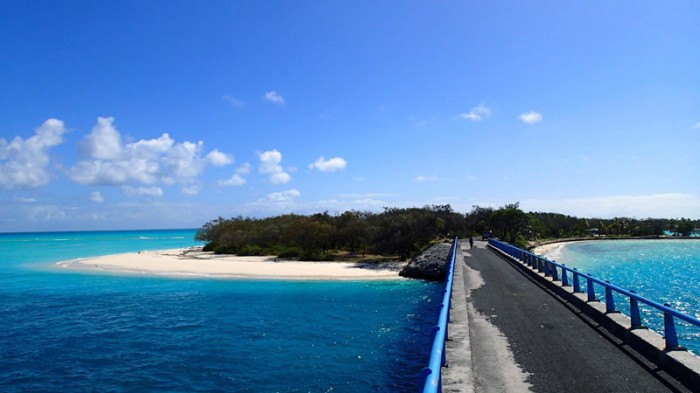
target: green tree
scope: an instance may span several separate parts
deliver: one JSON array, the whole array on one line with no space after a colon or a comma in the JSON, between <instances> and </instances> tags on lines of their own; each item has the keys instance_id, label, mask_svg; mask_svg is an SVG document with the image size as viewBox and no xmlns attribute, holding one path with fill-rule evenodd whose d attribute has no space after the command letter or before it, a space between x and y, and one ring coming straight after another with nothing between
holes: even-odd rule
<instances>
[{"instance_id":1,"label":"green tree","mask_svg":"<svg viewBox=\"0 0 700 393\"><path fill-rule=\"evenodd\" d=\"M494 209L489 207L481 207L477 205L472 206L472 211L465 216L465 223L468 230L472 235L474 233L481 234L485 232L489 229L491 218L494 213Z\"/></svg>"},{"instance_id":2,"label":"green tree","mask_svg":"<svg viewBox=\"0 0 700 393\"><path fill-rule=\"evenodd\" d=\"M519 202L508 204L495 211L491 217L491 226L501 238L513 244L519 243L518 238L522 236L530 237L531 233L528 233L533 220L532 216L519 209Z\"/></svg>"},{"instance_id":3,"label":"green tree","mask_svg":"<svg viewBox=\"0 0 700 393\"><path fill-rule=\"evenodd\" d=\"M683 236L690 236L690 235L694 229L694 224L690 220L686 219L683 218L677 225L677 232L681 234Z\"/></svg>"}]
</instances>

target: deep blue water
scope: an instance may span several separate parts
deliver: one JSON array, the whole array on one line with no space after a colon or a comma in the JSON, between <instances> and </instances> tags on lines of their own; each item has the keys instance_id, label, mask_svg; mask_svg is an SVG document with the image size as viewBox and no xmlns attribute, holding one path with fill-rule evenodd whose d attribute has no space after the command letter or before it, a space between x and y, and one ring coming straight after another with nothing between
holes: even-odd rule
<instances>
[{"instance_id":1,"label":"deep blue water","mask_svg":"<svg viewBox=\"0 0 700 393\"><path fill-rule=\"evenodd\" d=\"M417 391L418 373L426 365L430 342L430 328L436 316L440 285L410 280L360 282L228 280L127 276L76 272L55 268L56 261L139 250L195 246L193 230L172 231L39 233L35 234L0 234L0 392L94 392L392 392Z\"/></svg>"},{"instance_id":2,"label":"deep blue water","mask_svg":"<svg viewBox=\"0 0 700 393\"><path fill-rule=\"evenodd\" d=\"M590 241L569 243L546 256L599 278L605 279L618 286L635 292L659 303L667 303L677 310L696 318L700 318L700 240L611 240L609 241ZM683 321L676 321L679 343L695 353L700 355L700 327L693 326ZM649 307L640 304L640 310L645 324L663 335L663 316ZM629 315L629 300L625 297L617 296L613 299L618 309ZM599 298L604 299L602 288L597 294ZM585 291L585 280L581 280L582 288Z\"/></svg>"}]
</instances>

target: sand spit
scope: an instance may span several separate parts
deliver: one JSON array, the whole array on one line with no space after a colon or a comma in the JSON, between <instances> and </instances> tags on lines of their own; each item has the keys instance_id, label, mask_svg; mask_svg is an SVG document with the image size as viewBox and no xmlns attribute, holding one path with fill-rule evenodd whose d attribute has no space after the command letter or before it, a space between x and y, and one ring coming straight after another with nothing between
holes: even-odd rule
<instances>
[{"instance_id":1,"label":"sand spit","mask_svg":"<svg viewBox=\"0 0 700 393\"><path fill-rule=\"evenodd\" d=\"M142 274L176 276L265 279L332 280L391 280L402 279L398 273L405 264L401 262L381 263L327 262L312 262L279 260L274 257L219 255L209 252L203 252L199 247L167 250L145 251L66 261L57 263L60 268L131 274Z\"/></svg>"}]
</instances>

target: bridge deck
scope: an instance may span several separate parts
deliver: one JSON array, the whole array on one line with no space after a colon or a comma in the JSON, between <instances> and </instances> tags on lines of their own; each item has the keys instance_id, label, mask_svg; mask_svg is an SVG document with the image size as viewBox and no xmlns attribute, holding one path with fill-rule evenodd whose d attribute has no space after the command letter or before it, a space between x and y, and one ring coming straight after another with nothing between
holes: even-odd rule
<instances>
[{"instance_id":1,"label":"bridge deck","mask_svg":"<svg viewBox=\"0 0 700 393\"><path fill-rule=\"evenodd\" d=\"M456 370L444 369L443 390L447 392L579 392L584 391L607 392L684 392L689 391L636 354L579 313L572 306L537 283L492 251L486 248L486 243L477 241L471 250L467 242L461 242L461 254L455 262L460 265L465 290L462 294L467 302L457 303L452 307L467 307L467 315L463 323L467 323L468 338L455 338L448 342L447 362L470 368L455 378ZM449 349L464 344L464 339L469 341L469 352ZM471 359L453 359L461 353ZM450 331L457 329L451 326Z\"/></svg>"}]
</instances>

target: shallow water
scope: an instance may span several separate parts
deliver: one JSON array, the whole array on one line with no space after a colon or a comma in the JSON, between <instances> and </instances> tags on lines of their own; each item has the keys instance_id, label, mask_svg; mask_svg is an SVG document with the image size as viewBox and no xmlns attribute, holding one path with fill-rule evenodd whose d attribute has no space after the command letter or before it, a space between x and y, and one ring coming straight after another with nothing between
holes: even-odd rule
<instances>
[{"instance_id":1,"label":"shallow water","mask_svg":"<svg viewBox=\"0 0 700 393\"><path fill-rule=\"evenodd\" d=\"M547 257L603 279L623 288L630 289L643 296L660 303L667 303L679 311L700 319L700 240L611 240L609 241L590 241L569 243L549 253ZM677 321L677 331L680 344L700 355L700 329L682 321ZM662 315L650 308L639 304L645 324L659 333L663 334L663 322ZM617 307L628 315L629 307L627 298L616 296L614 300ZM601 290L597 297L605 298Z\"/></svg>"},{"instance_id":2,"label":"shallow water","mask_svg":"<svg viewBox=\"0 0 700 393\"><path fill-rule=\"evenodd\" d=\"M408 280L365 282L226 280L107 275L55 269L55 261L139 250L194 246L194 231L155 231L0 235L0 323L0 392L37 391L155 391L180 392L209 391L332 392L417 391L417 375L426 363L430 343L430 327L435 319L440 285Z\"/></svg>"}]
</instances>

